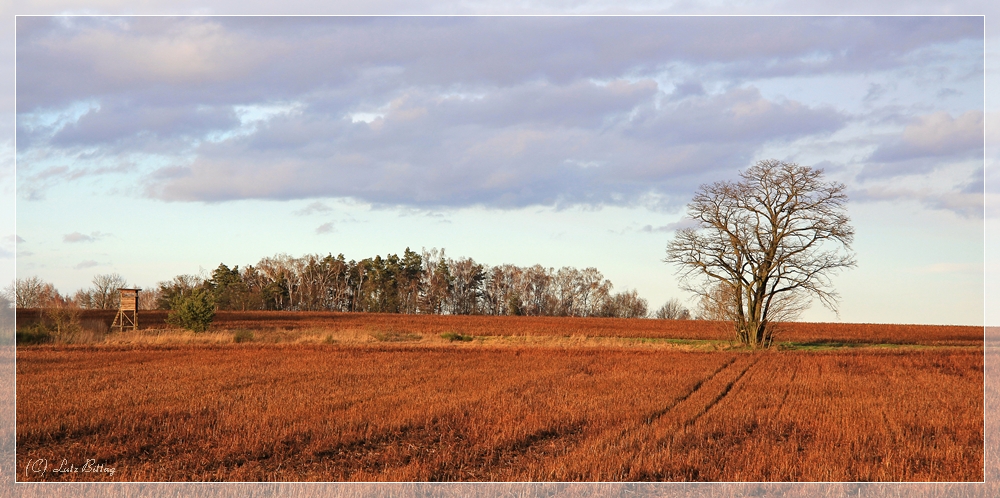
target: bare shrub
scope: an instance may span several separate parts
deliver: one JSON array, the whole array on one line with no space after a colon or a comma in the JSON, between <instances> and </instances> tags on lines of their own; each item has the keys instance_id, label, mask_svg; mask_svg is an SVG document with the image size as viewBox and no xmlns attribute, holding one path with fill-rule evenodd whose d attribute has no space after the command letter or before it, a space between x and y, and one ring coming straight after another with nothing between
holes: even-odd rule
<instances>
[{"instance_id":1,"label":"bare shrub","mask_svg":"<svg viewBox=\"0 0 1000 498\"><path fill-rule=\"evenodd\" d=\"M654 316L658 319L679 320L686 320L691 318L690 311L681 304L680 300L673 298L669 300L655 312Z\"/></svg>"}]
</instances>

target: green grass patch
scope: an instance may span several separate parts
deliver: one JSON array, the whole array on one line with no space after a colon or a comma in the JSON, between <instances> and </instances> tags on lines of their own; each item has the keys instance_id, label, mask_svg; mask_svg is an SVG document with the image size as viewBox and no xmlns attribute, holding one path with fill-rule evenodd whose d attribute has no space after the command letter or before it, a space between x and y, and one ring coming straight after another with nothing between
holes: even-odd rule
<instances>
[{"instance_id":1,"label":"green grass patch","mask_svg":"<svg viewBox=\"0 0 1000 498\"><path fill-rule=\"evenodd\" d=\"M705 340L686 339L670 338L638 338L638 341L644 343L661 343L676 344L687 345L704 344L713 343L717 341Z\"/></svg>"},{"instance_id":2,"label":"green grass patch","mask_svg":"<svg viewBox=\"0 0 1000 498\"><path fill-rule=\"evenodd\" d=\"M636 338L628 337L623 338L614 338L629 342L643 344L665 344L687 346L697 346L712 347L717 345L728 344L728 341L696 339L662 338L648 338L640 337Z\"/></svg>"},{"instance_id":3,"label":"green grass patch","mask_svg":"<svg viewBox=\"0 0 1000 498\"><path fill-rule=\"evenodd\" d=\"M419 341L423 338L420 334L394 331L382 331L373 333L372 336L377 340L381 342L414 342Z\"/></svg>"},{"instance_id":4,"label":"green grass patch","mask_svg":"<svg viewBox=\"0 0 1000 498\"><path fill-rule=\"evenodd\" d=\"M840 350L863 349L879 349L886 350L909 349L931 349L940 348L940 346L915 344L885 343L873 343L830 341L789 342L776 343L777 350L802 351L827 351Z\"/></svg>"},{"instance_id":5,"label":"green grass patch","mask_svg":"<svg viewBox=\"0 0 1000 498\"><path fill-rule=\"evenodd\" d=\"M471 335L465 335L458 332L447 332L442 334L441 333L441 338L446 339L452 342L459 341L464 342L468 342L473 340L475 338Z\"/></svg>"},{"instance_id":6,"label":"green grass patch","mask_svg":"<svg viewBox=\"0 0 1000 498\"><path fill-rule=\"evenodd\" d=\"M49 332L40 328L32 328L25 330L16 332L16 345L26 345L43 344L53 342L53 337Z\"/></svg>"}]
</instances>

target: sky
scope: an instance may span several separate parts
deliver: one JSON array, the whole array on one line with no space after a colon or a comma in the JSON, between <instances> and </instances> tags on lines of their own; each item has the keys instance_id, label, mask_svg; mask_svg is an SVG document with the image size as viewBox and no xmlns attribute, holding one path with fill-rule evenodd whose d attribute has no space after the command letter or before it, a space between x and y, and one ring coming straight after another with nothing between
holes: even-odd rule
<instances>
[{"instance_id":1,"label":"sky","mask_svg":"<svg viewBox=\"0 0 1000 498\"><path fill-rule=\"evenodd\" d=\"M89 286L93 275L116 272L142 288L181 274L206 273L221 263L243 266L275 254L343 253L349 260L434 247L487 264L597 267L620 291L635 289L655 308L670 298L690 299L677 285L676 269L663 263L664 249L684 220L684 207L701 184L732 179L757 160L772 158L823 169L828 180L846 184L858 266L832 279L841 297L839 315L814 304L801 318L812 321L1000 325L1000 316L983 300L1000 265L984 251L998 222L996 151L983 149L984 127L997 118L984 86L998 45L986 42L983 17L487 17L99 17L70 15L16 19L16 98L4 103L6 133L17 136L0 150L0 162L17 164L0 186L16 207L15 223L4 220L0 257L14 261L17 277L38 276L67 293ZM118 13L113 2L89 12L50 8L51 13Z\"/></svg>"}]
</instances>

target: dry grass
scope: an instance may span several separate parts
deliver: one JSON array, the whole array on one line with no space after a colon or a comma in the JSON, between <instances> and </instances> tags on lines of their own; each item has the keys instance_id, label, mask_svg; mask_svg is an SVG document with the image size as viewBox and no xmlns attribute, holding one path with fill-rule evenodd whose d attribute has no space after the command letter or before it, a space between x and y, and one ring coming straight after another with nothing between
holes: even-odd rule
<instances>
[{"instance_id":1,"label":"dry grass","mask_svg":"<svg viewBox=\"0 0 1000 498\"><path fill-rule=\"evenodd\" d=\"M461 335L457 333L429 334L366 327L362 329L316 329L308 328L287 330L281 329L252 330L248 329L214 329L204 333L197 333L180 329L146 329L110 334L89 340L60 344L59 347L131 347L135 348L189 345L222 345L236 343L248 344L325 345L336 344L345 345L402 344L417 348L449 346L469 348L481 347L508 348L538 347L543 348L574 348L595 349L611 347L615 348L668 349L682 351L720 351L741 349L727 341L655 339L619 337L553 336L531 335L510 336L488 335L481 336ZM20 347L40 348L53 347L52 345Z\"/></svg>"},{"instance_id":2,"label":"dry grass","mask_svg":"<svg viewBox=\"0 0 1000 498\"><path fill-rule=\"evenodd\" d=\"M233 312L218 312L209 332L229 334L239 330L251 330L260 335L292 343L306 336L365 334L369 336L418 334L424 337L435 337L448 333L462 334L477 337L559 337L709 340L727 341L732 338L726 324L708 321L556 317L458 316L317 312L277 312L273 311ZM775 341L801 344L906 344L979 346L983 344L984 331L983 327L884 324L803 323L783 323ZM139 321L141 330L166 330L166 311L141 311ZM98 330L103 319L109 326L115 315L115 310L82 310L81 320L94 325L90 328ZM41 313L37 310L18 310L18 327L26 327L37 321ZM91 339L79 342L100 342L107 338L116 343L120 332L105 336L96 332Z\"/></svg>"},{"instance_id":3,"label":"dry grass","mask_svg":"<svg viewBox=\"0 0 1000 498\"><path fill-rule=\"evenodd\" d=\"M17 469L36 459L82 463L89 458L117 470L113 476L81 473L18 473L18 480L292 480L434 481L443 480L533 481L594 480L980 480L983 476L983 351L700 353L650 349L453 346L419 347L406 343L375 342L355 345L262 344L119 347L42 347L17 350Z\"/></svg>"}]
</instances>

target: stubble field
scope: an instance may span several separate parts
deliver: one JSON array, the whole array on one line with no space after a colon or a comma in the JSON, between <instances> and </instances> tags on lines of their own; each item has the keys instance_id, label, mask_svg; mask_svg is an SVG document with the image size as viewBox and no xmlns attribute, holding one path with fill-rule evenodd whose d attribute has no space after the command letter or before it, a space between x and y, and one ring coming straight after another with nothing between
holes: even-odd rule
<instances>
[{"instance_id":1,"label":"stubble field","mask_svg":"<svg viewBox=\"0 0 1000 498\"><path fill-rule=\"evenodd\" d=\"M197 344L49 346L20 347L17 353L17 480L220 481L980 481L983 477L983 351L972 327L949 331L966 339L943 339L924 329L899 348L864 347L754 352L736 350L682 351L656 343L582 348L556 342L546 345L434 342L428 332L410 342ZM89 460L109 472L51 472L63 462L79 467ZM837 331L826 330L824 341L837 339ZM48 463L48 471L36 472L41 461Z\"/></svg>"}]
</instances>

